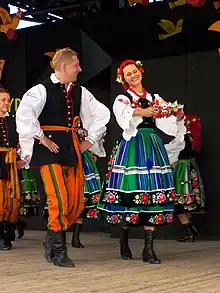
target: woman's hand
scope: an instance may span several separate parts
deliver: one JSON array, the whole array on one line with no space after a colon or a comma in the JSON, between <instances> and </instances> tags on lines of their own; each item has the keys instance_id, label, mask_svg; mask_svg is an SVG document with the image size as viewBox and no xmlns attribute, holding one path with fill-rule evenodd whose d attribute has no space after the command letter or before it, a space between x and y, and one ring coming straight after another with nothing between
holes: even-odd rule
<instances>
[{"instance_id":1,"label":"woman's hand","mask_svg":"<svg viewBox=\"0 0 220 293\"><path fill-rule=\"evenodd\" d=\"M143 113L144 115L142 116L147 117L155 117L156 116L158 112L157 111L154 107L149 107L145 109L143 109Z\"/></svg>"},{"instance_id":2,"label":"woman's hand","mask_svg":"<svg viewBox=\"0 0 220 293\"><path fill-rule=\"evenodd\" d=\"M27 162L24 160L18 160L17 163L17 168L20 169L24 167L25 167L25 166Z\"/></svg>"},{"instance_id":3,"label":"woman's hand","mask_svg":"<svg viewBox=\"0 0 220 293\"><path fill-rule=\"evenodd\" d=\"M81 153L85 153L84 152L92 147L92 143L86 140L80 143L80 149Z\"/></svg>"}]
</instances>

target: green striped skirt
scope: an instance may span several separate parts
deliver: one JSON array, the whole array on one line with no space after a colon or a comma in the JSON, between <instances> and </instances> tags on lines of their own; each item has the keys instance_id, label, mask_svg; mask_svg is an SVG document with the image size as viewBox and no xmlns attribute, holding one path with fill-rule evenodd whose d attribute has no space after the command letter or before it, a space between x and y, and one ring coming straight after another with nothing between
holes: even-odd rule
<instances>
[{"instance_id":1,"label":"green striped skirt","mask_svg":"<svg viewBox=\"0 0 220 293\"><path fill-rule=\"evenodd\" d=\"M188 160L179 160L176 165L173 171L176 194L178 202L176 209L178 213L187 212L205 212L206 201L203 184L199 170L197 165L195 159L190 159Z\"/></svg>"},{"instance_id":2,"label":"green striped skirt","mask_svg":"<svg viewBox=\"0 0 220 293\"><path fill-rule=\"evenodd\" d=\"M167 154L162 141L159 136L155 133L153 129L139 129L137 135L128 141L122 139L120 143L114 148L109 162L108 172L98 207L107 223L112 224L119 224L124 223L128 224L153 225L158 225L172 223L175 197L174 187L172 170L170 166Z\"/></svg>"}]
</instances>

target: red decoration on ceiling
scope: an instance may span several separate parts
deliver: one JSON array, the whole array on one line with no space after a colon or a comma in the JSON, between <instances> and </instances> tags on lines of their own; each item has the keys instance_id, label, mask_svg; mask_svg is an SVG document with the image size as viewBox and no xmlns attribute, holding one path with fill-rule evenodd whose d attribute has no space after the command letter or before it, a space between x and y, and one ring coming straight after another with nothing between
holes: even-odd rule
<instances>
[{"instance_id":1,"label":"red decoration on ceiling","mask_svg":"<svg viewBox=\"0 0 220 293\"><path fill-rule=\"evenodd\" d=\"M206 2L206 0L187 0L187 3L195 7L199 7L203 6Z\"/></svg>"},{"instance_id":2,"label":"red decoration on ceiling","mask_svg":"<svg viewBox=\"0 0 220 293\"><path fill-rule=\"evenodd\" d=\"M128 5L130 6L136 4L141 4L145 6L147 6L149 4L149 0L128 0Z\"/></svg>"}]
</instances>

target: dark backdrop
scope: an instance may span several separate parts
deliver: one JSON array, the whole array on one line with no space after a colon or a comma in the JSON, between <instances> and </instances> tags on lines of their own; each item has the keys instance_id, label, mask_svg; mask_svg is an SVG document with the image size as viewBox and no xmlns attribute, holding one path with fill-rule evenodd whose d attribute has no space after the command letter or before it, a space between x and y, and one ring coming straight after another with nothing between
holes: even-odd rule
<instances>
[{"instance_id":1,"label":"dark backdrop","mask_svg":"<svg viewBox=\"0 0 220 293\"><path fill-rule=\"evenodd\" d=\"M115 81L115 70L119 59L138 59L145 60L145 86L149 91L157 92L169 100L177 100L185 102L190 111L198 114L202 118L203 134L203 140L200 164L207 195L209 199L208 214L194 217L201 230L202 237L220 237L220 231L219 227L220 217L218 217L220 203L219 194L220 188L218 184L219 148L218 103L219 91L219 56L217 51L199 53L188 55L189 53L216 49L220 47L219 33L208 31L208 27L219 17L212 5L209 3L198 9L186 4L170 11L167 3L155 3L145 8L137 7L115 11L108 15L98 15L66 21L62 21L46 25L34 27L18 32L18 39L14 41L9 41L4 34L0 33L0 58L7 60L3 71L2 80L3 85L11 91L13 102L11 109L13 114L18 104L18 100L26 90L35 84L48 77L51 72L49 63L50 59L43 54L68 45L78 52L83 69L80 79L81 84L85 85L102 102L110 108L113 100L121 88ZM158 40L158 33L162 32L156 23L161 19L168 19L174 22L181 18L185 18L182 33L162 41ZM109 155L115 140L121 135L113 117L109 125L106 140L106 148ZM109 231L104 224L89 221L85 227L86 231L100 230ZM173 237L177 230L175 225L160 229L160 237ZM43 227L43 221L39 218L29 218L28 223L28 229L39 229ZM102 159L97 161L102 179L107 169L107 159ZM134 230L134 236L140 236L140 229ZM177 55L179 57L167 57Z\"/></svg>"},{"instance_id":2,"label":"dark backdrop","mask_svg":"<svg viewBox=\"0 0 220 293\"><path fill-rule=\"evenodd\" d=\"M219 94L218 76L220 76L220 59L217 51L212 51L181 56L149 60L142 61L145 69L144 80L144 86L150 92L158 93L166 99L172 101L177 100L185 104L189 112L197 114L201 118L202 126L202 145L199 163L204 183L206 194L208 198L208 210L206 214L197 215L193 215L194 220L199 227L202 239L220 239L220 231L218 228L220 224L219 210L220 204L220 191L218 166L220 165L220 130L218 120L218 114L220 105ZM87 82L85 86L93 92L98 99L111 109L114 100L117 94L122 92L122 87L115 81L116 77L116 69L120 61L115 61L111 69L107 68L104 72ZM112 118L108 126L108 134L106 138L106 146L107 152L109 155L116 140L120 138L121 132L112 114ZM158 229L158 237L165 238L175 238L180 233L178 220L173 225ZM102 223L96 223L88 220L84 228L87 231L111 231L113 236L118 236L118 228L110 229ZM107 169L107 158L98 160L98 166L102 179ZM35 219L29 219L29 228L42 227ZM132 230L133 237L141 237L142 233L141 228Z\"/></svg>"}]
</instances>

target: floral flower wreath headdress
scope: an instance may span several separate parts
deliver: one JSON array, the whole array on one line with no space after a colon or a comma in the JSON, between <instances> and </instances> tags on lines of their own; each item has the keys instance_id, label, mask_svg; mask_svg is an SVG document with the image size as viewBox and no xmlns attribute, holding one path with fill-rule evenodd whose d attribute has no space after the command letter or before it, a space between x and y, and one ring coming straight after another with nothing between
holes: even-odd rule
<instances>
[{"instance_id":1,"label":"floral flower wreath headdress","mask_svg":"<svg viewBox=\"0 0 220 293\"><path fill-rule=\"evenodd\" d=\"M123 85L127 83L124 81L124 77L123 70L126 66L132 64L136 66L140 71L142 73L144 73L143 63L142 65L141 61L127 60L123 62L122 62L120 66L118 67L117 72L117 76L116 80L117 82L122 84Z\"/></svg>"}]
</instances>

